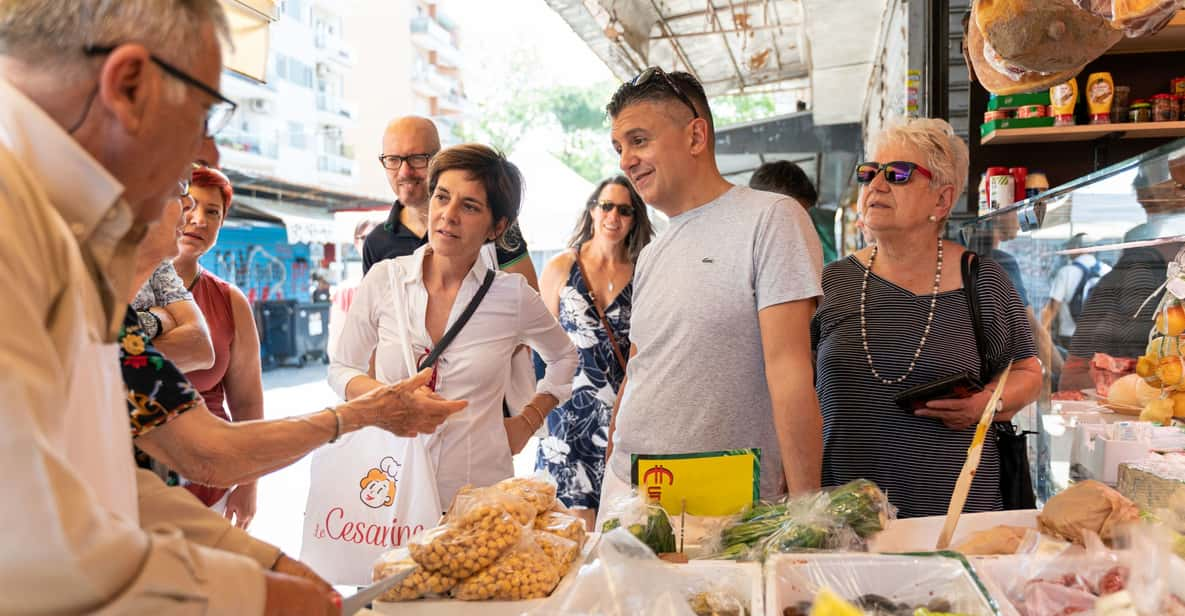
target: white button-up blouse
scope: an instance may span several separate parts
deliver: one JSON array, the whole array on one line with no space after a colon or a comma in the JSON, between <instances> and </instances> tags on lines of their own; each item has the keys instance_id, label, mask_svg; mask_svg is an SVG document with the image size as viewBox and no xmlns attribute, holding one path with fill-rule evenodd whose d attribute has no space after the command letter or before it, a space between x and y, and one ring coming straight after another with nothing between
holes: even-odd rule
<instances>
[{"instance_id":1,"label":"white button-up blouse","mask_svg":"<svg viewBox=\"0 0 1185 616\"><path fill-rule=\"evenodd\" d=\"M546 372L535 391L553 395L561 404L569 398L579 357L573 344L524 277L497 271L491 287L472 317L438 360L436 390L443 398L469 401L468 408L450 417L428 440L428 451L436 465L438 490L442 505L447 506L461 486L487 486L513 475L512 459L503 422L502 405L514 350L523 343L534 349L547 365ZM426 245L410 255L376 263L358 287L343 329L330 352L329 384L343 399L348 381L367 374L371 355L374 351L376 380L390 384L411 376L403 345L410 345L413 359L418 362L433 345L424 325L429 294L423 283L423 257L430 248ZM479 258L463 281L448 317L450 328L479 289L488 267Z\"/></svg>"}]
</instances>

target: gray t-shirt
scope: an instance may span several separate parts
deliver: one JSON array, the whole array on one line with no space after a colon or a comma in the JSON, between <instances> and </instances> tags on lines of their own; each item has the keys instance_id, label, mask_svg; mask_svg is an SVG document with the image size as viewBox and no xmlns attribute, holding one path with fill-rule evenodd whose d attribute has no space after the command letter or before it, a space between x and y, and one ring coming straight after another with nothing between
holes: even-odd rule
<instances>
[{"instance_id":1,"label":"gray t-shirt","mask_svg":"<svg viewBox=\"0 0 1185 616\"><path fill-rule=\"evenodd\" d=\"M821 296L822 250L809 216L797 202L781 195L736 186L714 201L670 219L669 228L641 252L636 269L631 335L639 353L629 362L626 385L617 419L610 468L621 480L629 482L631 454L691 453L755 447L761 449L761 492L766 498L784 492L783 472L764 367L758 312L768 306ZM810 336L804 324L802 336Z\"/></svg>"}]
</instances>

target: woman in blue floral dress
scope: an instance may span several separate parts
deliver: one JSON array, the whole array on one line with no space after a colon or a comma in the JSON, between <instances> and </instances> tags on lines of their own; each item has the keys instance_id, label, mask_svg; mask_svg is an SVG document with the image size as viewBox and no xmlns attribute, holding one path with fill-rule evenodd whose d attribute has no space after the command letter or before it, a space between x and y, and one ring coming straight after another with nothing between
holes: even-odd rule
<instances>
[{"instance_id":1,"label":"woman in blue floral dress","mask_svg":"<svg viewBox=\"0 0 1185 616\"><path fill-rule=\"evenodd\" d=\"M609 421L617 392L623 380L630 347L629 334L633 269L639 252L654 236L644 203L623 175L603 180L591 194L568 250L549 261L539 281L543 299L577 348L581 359L574 380L572 398L548 416L548 435L540 444L536 468L550 472L558 482L558 499L592 525L597 512L604 469Z\"/></svg>"}]
</instances>

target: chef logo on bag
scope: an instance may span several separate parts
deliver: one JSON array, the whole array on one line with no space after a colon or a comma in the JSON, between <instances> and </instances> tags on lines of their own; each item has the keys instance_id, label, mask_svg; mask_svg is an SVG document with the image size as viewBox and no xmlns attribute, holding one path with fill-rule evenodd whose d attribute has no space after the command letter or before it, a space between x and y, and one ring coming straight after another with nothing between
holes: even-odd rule
<instances>
[{"instance_id":1,"label":"chef logo on bag","mask_svg":"<svg viewBox=\"0 0 1185 616\"><path fill-rule=\"evenodd\" d=\"M393 457L384 457L380 462L377 468L371 468L366 475L359 483L361 489L360 496L361 501L367 506L376 509L391 506L395 498L397 483L397 475L401 466Z\"/></svg>"}]
</instances>

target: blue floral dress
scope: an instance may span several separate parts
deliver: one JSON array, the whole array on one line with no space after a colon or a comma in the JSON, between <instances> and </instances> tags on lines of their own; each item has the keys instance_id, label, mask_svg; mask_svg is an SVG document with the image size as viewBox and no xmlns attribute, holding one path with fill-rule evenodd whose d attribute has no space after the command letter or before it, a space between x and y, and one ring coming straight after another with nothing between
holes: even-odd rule
<instances>
[{"instance_id":1,"label":"blue floral dress","mask_svg":"<svg viewBox=\"0 0 1185 616\"><path fill-rule=\"evenodd\" d=\"M615 357L610 339L598 315L590 292L578 266L573 262L567 281L559 294L559 322L577 348L580 360L574 379L571 399L548 415L548 436L540 443L536 468L548 471L558 482L558 497L566 507L595 509L599 507L600 490L605 470L605 457L610 419L617 392L626 374ZM604 311L619 348L627 359L630 346L629 327L633 288L631 280Z\"/></svg>"}]
</instances>

